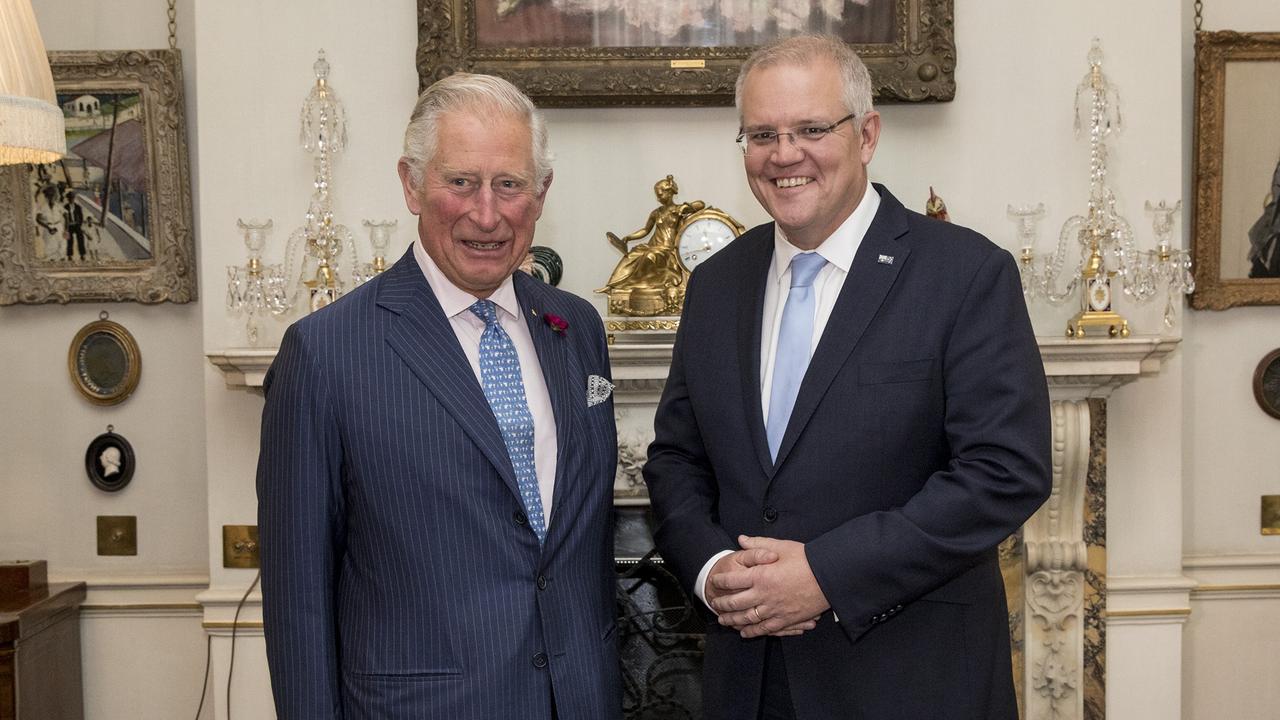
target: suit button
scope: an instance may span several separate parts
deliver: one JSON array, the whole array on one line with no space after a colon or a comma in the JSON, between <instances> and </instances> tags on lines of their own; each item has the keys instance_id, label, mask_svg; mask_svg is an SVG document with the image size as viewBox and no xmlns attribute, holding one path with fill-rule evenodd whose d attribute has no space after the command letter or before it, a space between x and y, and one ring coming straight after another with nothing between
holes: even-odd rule
<instances>
[{"instance_id":1,"label":"suit button","mask_svg":"<svg viewBox=\"0 0 1280 720\"><path fill-rule=\"evenodd\" d=\"M533 655L532 659L532 663L535 668L545 668L548 664L548 659L546 654L542 652L538 652Z\"/></svg>"},{"instance_id":2,"label":"suit button","mask_svg":"<svg viewBox=\"0 0 1280 720\"><path fill-rule=\"evenodd\" d=\"M773 506L766 506L763 511L763 518L767 523L771 523L775 522L778 516L778 512Z\"/></svg>"},{"instance_id":3,"label":"suit button","mask_svg":"<svg viewBox=\"0 0 1280 720\"><path fill-rule=\"evenodd\" d=\"M527 517L523 511L517 511L513 513L512 518L515 524L519 526L524 526L528 523Z\"/></svg>"},{"instance_id":4,"label":"suit button","mask_svg":"<svg viewBox=\"0 0 1280 720\"><path fill-rule=\"evenodd\" d=\"M548 582L546 577L543 575L539 575L536 580L536 584L539 590L546 590Z\"/></svg>"}]
</instances>

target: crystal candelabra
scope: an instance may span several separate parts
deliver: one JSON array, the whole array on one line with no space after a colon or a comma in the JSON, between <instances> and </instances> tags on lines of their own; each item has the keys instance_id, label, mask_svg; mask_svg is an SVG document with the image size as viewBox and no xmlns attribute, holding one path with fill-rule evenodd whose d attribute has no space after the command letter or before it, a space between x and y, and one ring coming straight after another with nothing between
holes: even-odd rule
<instances>
[{"instance_id":1,"label":"crystal candelabra","mask_svg":"<svg viewBox=\"0 0 1280 720\"><path fill-rule=\"evenodd\" d=\"M356 283L361 284L371 279L386 269L386 253L389 245L391 232L397 227L397 220L374 221L365 219L362 223L368 230L372 253L372 262L361 264L356 271L355 278Z\"/></svg>"},{"instance_id":2,"label":"crystal candelabra","mask_svg":"<svg viewBox=\"0 0 1280 720\"><path fill-rule=\"evenodd\" d=\"M344 150L347 142L346 111L328 82L329 67L322 49L313 67L316 81L305 101L301 113L300 143L306 152L315 154L313 193L302 225L292 232L286 247L285 273L293 285L289 300L291 306L296 302L297 292L304 287L309 291L309 309L314 311L337 299L346 287L341 275L343 264L348 268L352 285L357 285L358 262L351 232L345 226L335 222L331 202L332 168L335 157Z\"/></svg>"},{"instance_id":3,"label":"crystal candelabra","mask_svg":"<svg viewBox=\"0 0 1280 720\"><path fill-rule=\"evenodd\" d=\"M259 318L266 313L277 315L288 309L288 300L282 268L278 265L265 265L262 260L262 252L265 246L266 232L272 228L272 220L266 222L237 220L237 224L244 234L244 241L248 254L248 263L243 266L228 266L227 308L235 316L245 315L246 319L246 335L248 343L252 346L258 345L260 340L260 327Z\"/></svg>"},{"instance_id":4,"label":"crystal candelabra","mask_svg":"<svg viewBox=\"0 0 1280 720\"><path fill-rule=\"evenodd\" d=\"M1107 183L1107 138L1122 127L1119 93L1102 72L1102 51L1096 38L1088 55L1089 71L1076 91L1075 126L1077 134L1088 130L1090 153L1090 193L1085 214L1070 217L1062 227L1054 253L1043 260L1036 256L1037 223L1046 215L1044 205L1008 207L1008 214L1018 224L1017 235L1021 247L1019 266L1023 291L1028 300L1043 299L1057 305L1076 295L1081 307L1068 323L1066 333L1069 338L1084 337L1088 329L1104 329L1108 337L1128 337L1130 330L1127 321L1112 309L1112 282L1118 276L1125 295L1143 304L1163 291L1167 298L1163 319L1165 326L1172 329L1176 317L1174 297L1192 292L1194 288L1189 251L1172 246L1173 216L1181 209L1180 201L1171 206L1162 201L1154 206L1148 201L1145 208L1153 215L1153 230L1158 242L1155 250L1138 250L1130 223L1117 211L1115 195ZM1080 260L1064 285L1060 282L1068 248L1073 240L1080 248Z\"/></svg>"},{"instance_id":5,"label":"crystal candelabra","mask_svg":"<svg viewBox=\"0 0 1280 720\"><path fill-rule=\"evenodd\" d=\"M316 81L302 106L300 144L307 153L315 153L313 191L303 224L291 233L286 245L284 263L267 265L262 258L267 232L272 226L272 221L238 221L248 253L248 264L228 266L227 306L232 315L246 315L246 334L250 345L257 345L260 338L259 318L268 313L277 316L288 314L297 304L299 292L307 288L309 310L316 310L335 300L346 288L360 285L386 269L385 255L396 221L365 222L373 249L373 262L360 264L351 233L345 226L335 222L331 199L333 160L347 144L347 127L345 109L328 83L329 67L322 49L313 67ZM345 283L342 275L344 268L350 277Z\"/></svg>"}]
</instances>

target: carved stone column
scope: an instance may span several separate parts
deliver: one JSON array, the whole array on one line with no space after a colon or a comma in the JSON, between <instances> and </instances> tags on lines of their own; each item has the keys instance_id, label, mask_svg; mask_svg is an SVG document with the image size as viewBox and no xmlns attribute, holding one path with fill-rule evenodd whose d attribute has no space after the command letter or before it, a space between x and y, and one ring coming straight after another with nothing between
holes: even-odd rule
<instances>
[{"instance_id":1,"label":"carved stone column","mask_svg":"<svg viewBox=\"0 0 1280 720\"><path fill-rule=\"evenodd\" d=\"M1086 482L1089 467L1090 409L1088 399L1053 400L1052 407L1053 444L1052 449L1053 486L1048 502L1024 525L1025 589L1025 717L1030 720L1083 717L1083 667L1085 580L1088 558L1083 532Z\"/></svg>"}]
</instances>

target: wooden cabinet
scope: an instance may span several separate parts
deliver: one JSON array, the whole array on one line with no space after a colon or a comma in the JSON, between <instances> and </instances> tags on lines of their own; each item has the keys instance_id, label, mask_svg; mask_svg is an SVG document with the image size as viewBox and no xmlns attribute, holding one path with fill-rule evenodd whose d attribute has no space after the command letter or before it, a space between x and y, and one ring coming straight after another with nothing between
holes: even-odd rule
<instances>
[{"instance_id":1,"label":"wooden cabinet","mask_svg":"<svg viewBox=\"0 0 1280 720\"><path fill-rule=\"evenodd\" d=\"M85 583L65 583L45 584L41 582L29 588L5 588L0 594L0 720L83 720L83 693L81 679L81 656L79 622L79 607L86 595Z\"/></svg>"}]
</instances>

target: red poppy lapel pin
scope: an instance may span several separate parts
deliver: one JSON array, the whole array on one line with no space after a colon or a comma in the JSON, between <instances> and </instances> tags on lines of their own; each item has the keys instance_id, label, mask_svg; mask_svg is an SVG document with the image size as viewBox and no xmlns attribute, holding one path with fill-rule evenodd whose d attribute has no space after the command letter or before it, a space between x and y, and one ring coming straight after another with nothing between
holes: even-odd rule
<instances>
[{"instance_id":1,"label":"red poppy lapel pin","mask_svg":"<svg viewBox=\"0 0 1280 720\"><path fill-rule=\"evenodd\" d=\"M559 316L551 313L544 313L543 318L547 325L556 333L563 336L566 332L569 326L566 320Z\"/></svg>"}]
</instances>

